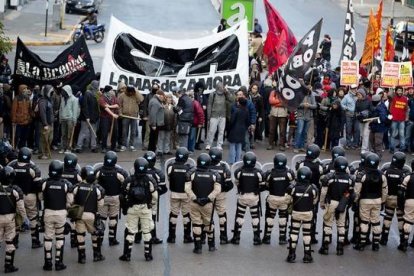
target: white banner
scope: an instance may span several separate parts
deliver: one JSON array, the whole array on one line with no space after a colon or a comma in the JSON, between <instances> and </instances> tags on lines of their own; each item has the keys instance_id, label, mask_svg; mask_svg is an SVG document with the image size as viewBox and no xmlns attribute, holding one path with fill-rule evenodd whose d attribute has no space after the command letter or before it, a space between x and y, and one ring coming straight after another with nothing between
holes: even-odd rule
<instances>
[{"instance_id":1,"label":"white banner","mask_svg":"<svg viewBox=\"0 0 414 276\"><path fill-rule=\"evenodd\" d=\"M158 37L137 30L125 24L112 16L110 26L106 41L105 54L102 66L100 83L101 87L109 84L115 88L121 80L128 85L133 85L140 91L148 94L153 83L159 83L163 91L169 92L173 86L181 89L192 90L197 82L203 82L207 93L214 91L214 87L218 82L222 82L224 86L235 87L248 84L248 73L249 69L248 58L248 39L247 24L246 20L222 32L205 37L193 39L175 40Z\"/></svg>"}]
</instances>

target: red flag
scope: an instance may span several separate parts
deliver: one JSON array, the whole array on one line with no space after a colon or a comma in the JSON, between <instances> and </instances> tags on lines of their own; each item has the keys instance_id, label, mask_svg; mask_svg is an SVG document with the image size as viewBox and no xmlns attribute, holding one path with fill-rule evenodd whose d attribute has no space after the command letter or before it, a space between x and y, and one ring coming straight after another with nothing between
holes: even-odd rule
<instances>
[{"instance_id":1,"label":"red flag","mask_svg":"<svg viewBox=\"0 0 414 276\"><path fill-rule=\"evenodd\" d=\"M376 17L377 24L377 28L376 30L377 34L376 34L379 39L378 39L375 41L376 45L374 45L374 50L375 52L381 48L381 44L382 26L382 21L383 5L383 1L381 0L378 6Z\"/></svg>"},{"instance_id":2,"label":"red flag","mask_svg":"<svg viewBox=\"0 0 414 276\"><path fill-rule=\"evenodd\" d=\"M387 61L391 62L394 61L395 52L394 47L394 42L392 36L392 27L390 26L388 26L386 36L385 52L384 56L384 60Z\"/></svg>"},{"instance_id":3,"label":"red flag","mask_svg":"<svg viewBox=\"0 0 414 276\"><path fill-rule=\"evenodd\" d=\"M275 71L286 61L288 56L292 53L294 49L297 44L297 40L290 29L287 24L276 9L270 4L268 0L264 0L264 3L267 17L268 27L269 30L267 36L264 47L264 52L276 67L271 67L269 64L269 73L273 73ZM284 49L287 49L280 52L277 48L281 45L285 45Z\"/></svg>"},{"instance_id":4,"label":"red flag","mask_svg":"<svg viewBox=\"0 0 414 276\"><path fill-rule=\"evenodd\" d=\"M264 52L268 57L268 69L270 74L274 72L288 60L289 55L287 51L286 34L285 30L282 30L281 34L277 37L275 33L271 32L268 33L264 47Z\"/></svg>"},{"instance_id":5,"label":"red flag","mask_svg":"<svg viewBox=\"0 0 414 276\"><path fill-rule=\"evenodd\" d=\"M413 66L414 64L414 51L411 56L411 60Z\"/></svg>"}]
</instances>

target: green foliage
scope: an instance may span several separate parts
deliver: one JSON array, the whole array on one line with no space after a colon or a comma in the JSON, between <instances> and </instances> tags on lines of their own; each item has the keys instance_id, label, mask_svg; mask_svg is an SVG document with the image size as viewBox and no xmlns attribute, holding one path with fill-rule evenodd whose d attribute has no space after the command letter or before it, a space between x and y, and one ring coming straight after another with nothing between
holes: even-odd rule
<instances>
[{"instance_id":1,"label":"green foliage","mask_svg":"<svg viewBox=\"0 0 414 276\"><path fill-rule=\"evenodd\" d=\"M2 21L0 21L0 54L5 54L9 53L12 49L12 44L9 38L5 35L4 30L4 26Z\"/></svg>"}]
</instances>

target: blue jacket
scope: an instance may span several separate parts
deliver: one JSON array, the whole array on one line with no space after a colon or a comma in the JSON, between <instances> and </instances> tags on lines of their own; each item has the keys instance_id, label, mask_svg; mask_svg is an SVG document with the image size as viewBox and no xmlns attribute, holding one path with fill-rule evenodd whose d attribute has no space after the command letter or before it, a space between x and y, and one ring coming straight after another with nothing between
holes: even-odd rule
<instances>
[{"instance_id":1,"label":"blue jacket","mask_svg":"<svg viewBox=\"0 0 414 276\"><path fill-rule=\"evenodd\" d=\"M374 109L371 113L371 117L379 117L379 121L377 120L372 121L369 126L370 126L371 131L375 133L384 133L387 129L385 123L387 119L388 111L384 103L380 102Z\"/></svg>"},{"instance_id":2,"label":"blue jacket","mask_svg":"<svg viewBox=\"0 0 414 276\"><path fill-rule=\"evenodd\" d=\"M257 116L255 106L252 102L253 101L247 100L247 106L248 112L250 125L255 125L256 123L256 118ZM233 114L237 109L237 103L234 103L231 108L231 114Z\"/></svg>"}]
</instances>

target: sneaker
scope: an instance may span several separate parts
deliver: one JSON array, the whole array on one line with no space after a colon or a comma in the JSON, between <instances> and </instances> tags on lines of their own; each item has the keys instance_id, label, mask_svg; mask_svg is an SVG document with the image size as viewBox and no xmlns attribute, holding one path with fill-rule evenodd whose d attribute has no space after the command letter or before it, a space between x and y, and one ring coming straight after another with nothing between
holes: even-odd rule
<instances>
[{"instance_id":1,"label":"sneaker","mask_svg":"<svg viewBox=\"0 0 414 276\"><path fill-rule=\"evenodd\" d=\"M126 147L125 146L121 146L119 149L120 152L124 152L126 149Z\"/></svg>"},{"instance_id":2,"label":"sneaker","mask_svg":"<svg viewBox=\"0 0 414 276\"><path fill-rule=\"evenodd\" d=\"M104 147L101 151L101 153L106 153L107 151L106 147L105 149Z\"/></svg>"},{"instance_id":3,"label":"sneaker","mask_svg":"<svg viewBox=\"0 0 414 276\"><path fill-rule=\"evenodd\" d=\"M65 150L64 149L60 149L58 153L61 154L65 153Z\"/></svg>"},{"instance_id":4,"label":"sneaker","mask_svg":"<svg viewBox=\"0 0 414 276\"><path fill-rule=\"evenodd\" d=\"M59 149L57 146L53 145L52 148L52 150L56 150L55 151Z\"/></svg>"},{"instance_id":5,"label":"sneaker","mask_svg":"<svg viewBox=\"0 0 414 276\"><path fill-rule=\"evenodd\" d=\"M207 145L205 149L206 150L210 150L210 145Z\"/></svg>"},{"instance_id":6,"label":"sneaker","mask_svg":"<svg viewBox=\"0 0 414 276\"><path fill-rule=\"evenodd\" d=\"M268 150L273 150L274 148L275 147L271 145L266 148Z\"/></svg>"},{"instance_id":7,"label":"sneaker","mask_svg":"<svg viewBox=\"0 0 414 276\"><path fill-rule=\"evenodd\" d=\"M279 149L281 151L285 151L285 147L284 146L280 146Z\"/></svg>"},{"instance_id":8,"label":"sneaker","mask_svg":"<svg viewBox=\"0 0 414 276\"><path fill-rule=\"evenodd\" d=\"M81 153L82 151L82 149L77 147L77 148L74 149L74 152L77 153Z\"/></svg>"},{"instance_id":9,"label":"sneaker","mask_svg":"<svg viewBox=\"0 0 414 276\"><path fill-rule=\"evenodd\" d=\"M39 150L35 148L34 150L33 148L32 154L38 154L39 152Z\"/></svg>"},{"instance_id":10,"label":"sneaker","mask_svg":"<svg viewBox=\"0 0 414 276\"><path fill-rule=\"evenodd\" d=\"M41 160L45 160L49 159L49 157L45 155L41 155L37 158Z\"/></svg>"},{"instance_id":11,"label":"sneaker","mask_svg":"<svg viewBox=\"0 0 414 276\"><path fill-rule=\"evenodd\" d=\"M296 149L296 148L292 151L295 153L299 153L299 149Z\"/></svg>"},{"instance_id":12,"label":"sneaker","mask_svg":"<svg viewBox=\"0 0 414 276\"><path fill-rule=\"evenodd\" d=\"M137 151L135 147L133 146L131 146L129 147L130 151L134 152Z\"/></svg>"},{"instance_id":13,"label":"sneaker","mask_svg":"<svg viewBox=\"0 0 414 276\"><path fill-rule=\"evenodd\" d=\"M64 151L65 155L67 153L71 153L71 150L68 149Z\"/></svg>"}]
</instances>

